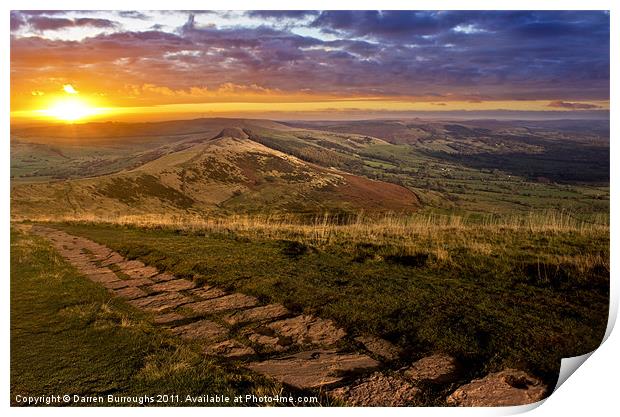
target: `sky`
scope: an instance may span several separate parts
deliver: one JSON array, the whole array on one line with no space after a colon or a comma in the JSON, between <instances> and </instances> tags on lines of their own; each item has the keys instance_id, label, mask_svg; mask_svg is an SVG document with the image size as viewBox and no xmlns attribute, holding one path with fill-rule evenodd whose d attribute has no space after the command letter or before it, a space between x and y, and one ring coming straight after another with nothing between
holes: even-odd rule
<instances>
[{"instance_id":1,"label":"sky","mask_svg":"<svg viewBox=\"0 0 620 417\"><path fill-rule=\"evenodd\" d=\"M198 11L11 11L11 116L14 121L41 119L69 121L99 120L157 120L203 116L266 117L277 119L336 119L404 116L430 112L539 112L543 114L594 114L609 110L609 13L601 11Z\"/></svg>"}]
</instances>

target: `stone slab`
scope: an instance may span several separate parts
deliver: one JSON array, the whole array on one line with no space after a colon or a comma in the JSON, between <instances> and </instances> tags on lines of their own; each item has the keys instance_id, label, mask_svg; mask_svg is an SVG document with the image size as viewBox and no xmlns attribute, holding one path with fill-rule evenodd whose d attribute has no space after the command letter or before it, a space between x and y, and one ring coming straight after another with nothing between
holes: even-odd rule
<instances>
[{"instance_id":1,"label":"stone slab","mask_svg":"<svg viewBox=\"0 0 620 417\"><path fill-rule=\"evenodd\" d=\"M211 314L229 310L246 308L254 306L259 302L253 297L238 293L232 294L217 298L187 304L186 307L197 313L204 314Z\"/></svg>"},{"instance_id":2,"label":"stone slab","mask_svg":"<svg viewBox=\"0 0 620 417\"><path fill-rule=\"evenodd\" d=\"M152 285L149 289L154 292L165 292L187 290L192 288L196 285L191 281L183 279L175 279L164 282L159 283Z\"/></svg>"},{"instance_id":3,"label":"stone slab","mask_svg":"<svg viewBox=\"0 0 620 417\"><path fill-rule=\"evenodd\" d=\"M227 323L232 325L241 323L256 322L267 320L274 320L282 317L290 313L290 311L280 304L271 304L263 306L256 307L245 310L236 311L225 316L223 320Z\"/></svg>"},{"instance_id":4,"label":"stone slab","mask_svg":"<svg viewBox=\"0 0 620 417\"><path fill-rule=\"evenodd\" d=\"M375 372L369 377L356 381L353 385L338 388L328 392L329 396L340 400L350 406L372 407L370 406L381 407L415 406L417 399L421 393L421 389L417 387L405 380L397 376L389 375L385 375L379 372Z\"/></svg>"},{"instance_id":5,"label":"stone slab","mask_svg":"<svg viewBox=\"0 0 620 417\"><path fill-rule=\"evenodd\" d=\"M134 287L145 286L154 284L152 283L154 282L146 278L139 278L137 279L130 279L122 280L128 285L126 286Z\"/></svg>"},{"instance_id":6,"label":"stone slab","mask_svg":"<svg viewBox=\"0 0 620 417\"><path fill-rule=\"evenodd\" d=\"M107 248L105 249L101 249L93 250L90 258L96 261L102 261L106 259L111 256L112 252L108 249Z\"/></svg>"},{"instance_id":7,"label":"stone slab","mask_svg":"<svg viewBox=\"0 0 620 417\"><path fill-rule=\"evenodd\" d=\"M95 274L106 273L108 272L113 273L112 271L107 268L103 268L95 266L91 264L87 264L76 262L71 262L72 264L80 273L88 275Z\"/></svg>"},{"instance_id":8,"label":"stone slab","mask_svg":"<svg viewBox=\"0 0 620 417\"><path fill-rule=\"evenodd\" d=\"M268 352L280 352L286 350L287 347L281 344L280 343L280 338L275 336L266 335L257 333L250 333L247 338L253 343L261 346L261 350L265 350Z\"/></svg>"},{"instance_id":9,"label":"stone slab","mask_svg":"<svg viewBox=\"0 0 620 417\"><path fill-rule=\"evenodd\" d=\"M213 287L208 285L189 291L188 293L200 299L204 300L221 297L227 294L226 292L219 288Z\"/></svg>"},{"instance_id":10,"label":"stone slab","mask_svg":"<svg viewBox=\"0 0 620 417\"><path fill-rule=\"evenodd\" d=\"M138 308L153 312L161 312L168 309L174 309L193 300L179 293L163 293L161 294L145 297L135 300L130 301L130 304Z\"/></svg>"},{"instance_id":11,"label":"stone slab","mask_svg":"<svg viewBox=\"0 0 620 417\"><path fill-rule=\"evenodd\" d=\"M344 330L336 327L331 320L326 320L307 315L302 315L274 322L267 325L268 328L283 336L289 337L297 344L302 345L311 344L323 346L330 346L342 339L346 334Z\"/></svg>"},{"instance_id":12,"label":"stone slab","mask_svg":"<svg viewBox=\"0 0 620 417\"><path fill-rule=\"evenodd\" d=\"M148 295L148 293L136 287L126 287L118 290L114 290L114 294L119 297L124 298L130 300L134 300Z\"/></svg>"},{"instance_id":13,"label":"stone slab","mask_svg":"<svg viewBox=\"0 0 620 417\"><path fill-rule=\"evenodd\" d=\"M158 274L160 272L154 267L150 266L146 266L141 268L135 268L122 270L122 272L129 276L130 278L135 279L146 278L150 278Z\"/></svg>"},{"instance_id":14,"label":"stone slab","mask_svg":"<svg viewBox=\"0 0 620 417\"><path fill-rule=\"evenodd\" d=\"M201 320L196 322L172 328L171 331L175 334L185 339L206 339L213 340L225 336L228 332L226 328L210 320Z\"/></svg>"},{"instance_id":15,"label":"stone slab","mask_svg":"<svg viewBox=\"0 0 620 417\"><path fill-rule=\"evenodd\" d=\"M117 290L128 287L127 280L115 280L117 281L105 282L100 283L108 289L113 290Z\"/></svg>"},{"instance_id":16,"label":"stone slab","mask_svg":"<svg viewBox=\"0 0 620 417\"><path fill-rule=\"evenodd\" d=\"M179 313L173 312L168 312L166 313L162 313L155 315L154 319L154 323L160 325L166 325L171 324L177 322L186 318L187 317Z\"/></svg>"},{"instance_id":17,"label":"stone slab","mask_svg":"<svg viewBox=\"0 0 620 417\"><path fill-rule=\"evenodd\" d=\"M255 354L254 349L239 342L233 339L229 339L218 343L212 344L206 346L203 352L208 355L215 356L221 356L233 358L247 356Z\"/></svg>"},{"instance_id":18,"label":"stone slab","mask_svg":"<svg viewBox=\"0 0 620 417\"><path fill-rule=\"evenodd\" d=\"M474 380L467 384L459 388L447 398L447 403L451 405L471 407L485 407L512 406L528 404L540 401L545 397L547 390L541 381L523 371L512 369L507 369L500 372L490 374L483 378Z\"/></svg>"},{"instance_id":19,"label":"stone slab","mask_svg":"<svg viewBox=\"0 0 620 417\"><path fill-rule=\"evenodd\" d=\"M365 346L365 348L370 352L385 360L391 361L398 359L401 353L400 347L399 348L388 341L375 336L369 335L361 336L354 339Z\"/></svg>"},{"instance_id":20,"label":"stone slab","mask_svg":"<svg viewBox=\"0 0 620 417\"><path fill-rule=\"evenodd\" d=\"M160 273L151 277L150 278L150 279L157 283L177 279L175 276L167 273Z\"/></svg>"},{"instance_id":21,"label":"stone slab","mask_svg":"<svg viewBox=\"0 0 620 417\"><path fill-rule=\"evenodd\" d=\"M92 273L86 274L87 278L88 278L94 282L101 283L101 284L115 282L120 281L120 279L116 274L111 271L106 271L108 272L102 272Z\"/></svg>"},{"instance_id":22,"label":"stone slab","mask_svg":"<svg viewBox=\"0 0 620 417\"><path fill-rule=\"evenodd\" d=\"M138 260L124 260L124 259L121 261L116 263L117 267L123 272L131 270L136 269L144 268L145 267L144 263Z\"/></svg>"},{"instance_id":23,"label":"stone slab","mask_svg":"<svg viewBox=\"0 0 620 417\"><path fill-rule=\"evenodd\" d=\"M343 373L374 368L378 366L378 362L366 355L355 353L338 353L333 350L314 350L299 353L281 358L251 363L247 367L252 370L275 379L280 382L302 389L316 388L340 382L343 378Z\"/></svg>"},{"instance_id":24,"label":"stone slab","mask_svg":"<svg viewBox=\"0 0 620 417\"><path fill-rule=\"evenodd\" d=\"M423 358L417 361L404 371L404 375L414 381L424 381L432 383L440 384L453 382L457 380L459 376L459 366L455 358L446 354L438 353Z\"/></svg>"},{"instance_id":25,"label":"stone slab","mask_svg":"<svg viewBox=\"0 0 620 417\"><path fill-rule=\"evenodd\" d=\"M111 255L100 263L101 266L108 266L119 263L124 261L124 258L119 254L115 252L114 251Z\"/></svg>"}]
</instances>

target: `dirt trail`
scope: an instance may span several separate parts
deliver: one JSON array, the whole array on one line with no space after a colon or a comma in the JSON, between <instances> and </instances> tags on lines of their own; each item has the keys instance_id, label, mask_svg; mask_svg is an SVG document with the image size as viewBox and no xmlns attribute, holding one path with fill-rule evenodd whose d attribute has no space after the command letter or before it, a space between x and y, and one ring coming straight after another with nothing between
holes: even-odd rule
<instances>
[{"instance_id":1,"label":"dirt trail","mask_svg":"<svg viewBox=\"0 0 620 417\"><path fill-rule=\"evenodd\" d=\"M122 298L137 308L150 313L155 324L167 329L179 337L202 343L205 355L224 357L258 373L299 389L317 389L350 405L377 406L403 406L419 404L425 385L439 384L447 387L459 380L459 366L454 359L443 355L432 355L398 370L390 370L390 365L402 357L402 352L389 342L370 335L353 339L332 321L309 315L295 315L280 304L263 305L254 297L239 293L228 293L221 289L207 285L196 287L192 281L181 279L135 260L127 260L116 252L91 240L48 227L35 225L30 231L49 240L59 253L89 279L105 287L114 296ZM528 375L515 378L498 373L498 378L492 375L459 388L449 399L451 405L507 405L538 401L543 398L545 390L540 381ZM488 379L490 389L502 395L485 396L485 384Z\"/></svg>"}]
</instances>

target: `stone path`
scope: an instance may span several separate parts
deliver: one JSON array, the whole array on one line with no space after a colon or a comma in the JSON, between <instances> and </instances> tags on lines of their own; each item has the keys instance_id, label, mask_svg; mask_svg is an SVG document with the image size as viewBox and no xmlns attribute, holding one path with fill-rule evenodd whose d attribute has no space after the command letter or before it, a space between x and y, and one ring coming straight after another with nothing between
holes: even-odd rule
<instances>
[{"instance_id":1,"label":"stone path","mask_svg":"<svg viewBox=\"0 0 620 417\"><path fill-rule=\"evenodd\" d=\"M201 343L204 354L236 361L242 366L293 387L301 389L320 389L331 397L355 406L416 406L423 391L420 384L450 385L460 380L462 371L455 359L445 354L431 355L398 370L390 370L390 364L404 359L400 349L387 341L368 334L352 339L332 321L309 315L295 315L280 304L263 305L254 297L239 293L229 293L219 288L207 285L196 287L193 281L181 279L135 260L127 260L119 254L93 241L44 226L34 225L31 231L50 240L58 252L89 279L105 287L114 296L122 298L135 307L153 314L153 323L184 339ZM546 389L539 380L521 371L507 370L469 383L457 389L446 400L447 404L463 406L480 405L508 405L534 402L544 398Z\"/></svg>"}]
</instances>

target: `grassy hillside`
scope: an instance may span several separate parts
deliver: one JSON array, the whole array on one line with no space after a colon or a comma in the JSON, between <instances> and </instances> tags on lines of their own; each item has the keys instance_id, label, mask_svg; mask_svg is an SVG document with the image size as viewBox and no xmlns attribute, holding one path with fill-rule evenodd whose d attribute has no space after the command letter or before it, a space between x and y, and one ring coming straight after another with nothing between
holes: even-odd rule
<instances>
[{"instance_id":1,"label":"grassy hillside","mask_svg":"<svg viewBox=\"0 0 620 417\"><path fill-rule=\"evenodd\" d=\"M486 120L459 122L388 121L330 122L290 123L291 126L345 136L351 134L377 137L368 146L354 152L358 157L357 163L348 165L351 172L368 177L403 185L415 191L425 207L444 212L524 212L541 209L568 209L584 217L609 211L609 121L502 121ZM342 153L343 149L333 150Z\"/></svg>"},{"instance_id":2,"label":"grassy hillside","mask_svg":"<svg viewBox=\"0 0 620 417\"><path fill-rule=\"evenodd\" d=\"M418 200L413 192L396 184L384 183L303 161L295 156L267 147L253 140L239 128L225 130L213 139L196 138L183 142L183 148L166 154L132 169L109 175L77 180L41 184L35 183L14 185L12 192L12 211L17 216L55 215L150 213L206 213L215 211L226 212L258 212L262 211L307 213L324 211L351 212L362 210L379 211L412 211L418 208Z\"/></svg>"},{"instance_id":3,"label":"grassy hillside","mask_svg":"<svg viewBox=\"0 0 620 417\"><path fill-rule=\"evenodd\" d=\"M195 121L135 124L96 124L78 125L72 137L67 136L69 128L41 128L16 132L24 136L12 141L13 216L29 217L41 215L95 213L99 214L198 213L307 213L420 210L443 213L525 213L535 210L567 210L582 219L594 218L609 211L609 137L604 123L591 121L521 122L474 121L467 122L382 121L301 123L285 125L268 121L225 119L200 119ZM72 178L39 186L26 183ZM68 145L68 140L78 141L77 134L82 146ZM34 133L54 135L47 138Z\"/></svg>"},{"instance_id":4,"label":"grassy hillside","mask_svg":"<svg viewBox=\"0 0 620 417\"><path fill-rule=\"evenodd\" d=\"M268 121L233 119L198 119L189 121L177 121L154 123L113 123L59 124L30 127L11 127L11 177L13 182L25 182L57 180L98 176L131 169L170 153L190 147L193 141L212 137L228 126L256 126L288 130L288 127Z\"/></svg>"},{"instance_id":5,"label":"grassy hillside","mask_svg":"<svg viewBox=\"0 0 620 417\"><path fill-rule=\"evenodd\" d=\"M452 219L431 221L387 219L382 223L341 225L327 221L306 226L274 221L243 219L200 224L179 221L179 225L155 223L140 226L87 223L61 224L65 230L106 244L131 258L137 258L175 274L253 295L266 302L280 302L290 309L332 318L353 334L372 333L386 338L410 352L411 360L437 350L449 352L472 366L477 376L509 366L531 371L553 385L561 357L579 355L595 348L603 335L607 319L609 272L609 237L607 226L595 227L552 216L539 218L469 223Z\"/></svg>"}]
</instances>

